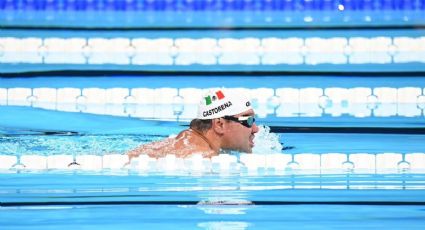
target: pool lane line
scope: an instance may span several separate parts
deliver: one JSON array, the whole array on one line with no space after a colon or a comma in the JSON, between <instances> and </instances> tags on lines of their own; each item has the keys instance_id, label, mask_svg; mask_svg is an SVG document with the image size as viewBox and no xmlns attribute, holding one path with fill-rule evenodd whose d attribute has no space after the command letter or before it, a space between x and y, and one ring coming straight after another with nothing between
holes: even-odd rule
<instances>
[{"instance_id":1,"label":"pool lane line","mask_svg":"<svg viewBox=\"0 0 425 230\"><path fill-rule=\"evenodd\" d=\"M208 206L235 206L258 205L272 206L277 205L343 205L362 206L366 205L371 206L425 206L425 201L250 201L250 203L242 202L244 203L230 202L231 203L224 202L220 202L216 203L212 202L204 203L199 203L202 201L58 201L56 202L0 202L0 207L13 207L36 206L60 206L67 205L65 206L82 205L90 205L94 206L99 205L185 205Z\"/></svg>"},{"instance_id":2,"label":"pool lane line","mask_svg":"<svg viewBox=\"0 0 425 230\"><path fill-rule=\"evenodd\" d=\"M270 131L274 133L322 133L363 134L400 134L421 135L425 134L425 128L408 128L378 127L310 127L280 126L276 126L270 125ZM8 133L0 134L0 137L29 136L105 136L124 135L122 134L97 134L83 133L72 131L41 131L31 130L35 133L28 133L16 131L15 133ZM165 137L167 136L161 135L150 135L153 137ZM137 134L123 134L126 136L137 136ZM183 127L188 127L188 125L180 125ZM141 139L146 141L150 141L150 139Z\"/></svg>"},{"instance_id":3,"label":"pool lane line","mask_svg":"<svg viewBox=\"0 0 425 230\"><path fill-rule=\"evenodd\" d=\"M425 128L408 128L400 127L402 128L388 127L300 127L278 126L269 126L271 132L278 133L344 133L367 134L410 134L421 135L425 134Z\"/></svg>"},{"instance_id":4,"label":"pool lane line","mask_svg":"<svg viewBox=\"0 0 425 230\"><path fill-rule=\"evenodd\" d=\"M382 31L391 30L425 30L425 25L420 24L416 25L350 25L309 25L301 26L303 25L295 26L269 26L265 25L261 26L251 26L247 25L233 26L214 26L216 25L208 26L143 26L145 27L137 26L111 27L70 26L50 25L45 26L39 25L32 26L30 25L1 25L0 30L41 30L72 31L173 31L177 32L184 31L258 31L295 31L299 30L320 31L351 30L349 31L370 30L378 30Z\"/></svg>"},{"instance_id":5,"label":"pool lane line","mask_svg":"<svg viewBox=\"0 0 425 230\"><path fill-rule=\"evenodd\" d=\"M186 77L190 76L201 77L207 77L211 76L222 77L240 76L247 77L260 77L258 76L271 77L275 76L279 77L292 76L325 77L333 76L356 77L425 77L425 71L382 71L326 71L314 70L308 71L272 70L238 70L208 71L172 70L167 71L145 70L113 70L115 69L107 70L86 69L80 70L72 70L67 69L59 70L53 70L45 69L47 70L15 72L0 72L0 77L4 78L25 77L59 77L57 76L66 77L109 77L116 76L139 77L147 76L162 77L177 77L181 76ZM257 67L253 66L247 65L247 67Z\"/></svg>"}]
</instances>

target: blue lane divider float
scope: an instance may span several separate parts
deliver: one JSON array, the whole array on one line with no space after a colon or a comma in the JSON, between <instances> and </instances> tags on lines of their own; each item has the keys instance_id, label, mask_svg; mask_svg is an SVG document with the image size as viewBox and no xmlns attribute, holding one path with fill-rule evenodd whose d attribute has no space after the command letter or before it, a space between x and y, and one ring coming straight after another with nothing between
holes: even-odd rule
<instances>
[{"instance_id":1,"label":"blue lane divider float","mask_svg":"<svg viewBox=\"0 0 425 230\"><path fill-rule=\"evenodd\" d=\"M425 0L361 0L357 1L347 0L261 0L167 0L54 0L0 0L0 24L4 27L21 27L108 28L209 28L224 27L228 28L239 27L255 28L274 27L284 28L316 26L324 27L347 26L421 26L425 24Z\"/></svg>"},{"instance_id":2,"label":"blue lane divider float","mask_svg":"<svg viewBox=\"0 0 425 230\"><path fill-rule=\"evenodd\" d=\"M112 11L207 11L256 11L260 10L287 11L338 11L345 10L352 11L375 10L375 11L392 10L398 11L403 10L425 10L425 0L360 0L356 1L350 0L252 0L155 0L15 0L2 0L0 3L0 10L48 11L52 10L57 11L97 11L101 10Z\"/></svg>"}]
</instances>

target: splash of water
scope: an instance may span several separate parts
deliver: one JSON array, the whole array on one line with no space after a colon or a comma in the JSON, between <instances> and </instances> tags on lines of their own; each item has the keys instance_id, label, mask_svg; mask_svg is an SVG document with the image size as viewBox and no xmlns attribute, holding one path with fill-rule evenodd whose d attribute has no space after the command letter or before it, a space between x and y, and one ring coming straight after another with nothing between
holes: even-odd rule
<instances>
[{"instance_id":1,"label":"splash of water","mask_svg":"<svg viewBox=\"0 0 425 230\"><path fill-rule=\"evenodd\" d=\"M281 153L282 147L283 147L279 140L279 135L275 133L271 133L270 131L270 127L262 125L260 126L259 127L259 131L255 136L255 137L254 141L255 145L253 149L253 153L258 154L266 154Z\"/></svg>"}]
</instances>

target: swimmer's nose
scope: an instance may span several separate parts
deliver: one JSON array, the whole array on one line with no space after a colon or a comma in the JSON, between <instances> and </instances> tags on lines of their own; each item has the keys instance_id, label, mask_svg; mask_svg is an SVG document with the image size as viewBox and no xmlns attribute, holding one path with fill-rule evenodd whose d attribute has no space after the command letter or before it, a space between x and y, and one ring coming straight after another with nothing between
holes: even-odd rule
<instances>
[{"instance_id":1,"label":"swimmer's nose","mask_svg":"<svg viewBox=\"0 0 425 230\"><path fill-rule=\"evenodd\" d=\"M255 122L252 127L252 133L257 133L259 130L259 128L256 124Z\"/></svg>"}]
</instances>

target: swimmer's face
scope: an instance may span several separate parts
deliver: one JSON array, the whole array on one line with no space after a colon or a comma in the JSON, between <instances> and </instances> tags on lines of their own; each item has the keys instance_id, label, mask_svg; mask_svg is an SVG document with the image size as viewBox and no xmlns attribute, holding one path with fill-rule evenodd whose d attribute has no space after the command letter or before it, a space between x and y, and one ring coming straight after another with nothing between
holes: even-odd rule
<instances>
[{"instance_id":1,"label":"swimmer's face","mask_svg":"<svg viewBox=\"0 0 425 230\"><path fill-rule=\"evenodd\" d=\"M240 123L235 121L225 120L225 129L222 148L224 149L240 151L241 152L252 153L252 149L254 146L254 138L255 134L260 130L254 121L251 127L247 127ZM245 118L255 115L254 110L250 109L242 113L232 116L237 118L241 117L241 120L245 120Z\"/></svg>"}]
</instances>

